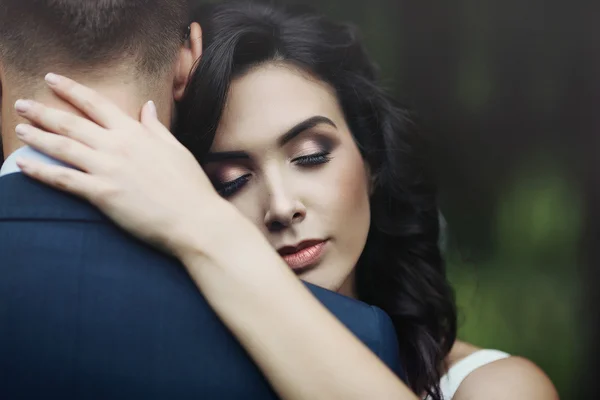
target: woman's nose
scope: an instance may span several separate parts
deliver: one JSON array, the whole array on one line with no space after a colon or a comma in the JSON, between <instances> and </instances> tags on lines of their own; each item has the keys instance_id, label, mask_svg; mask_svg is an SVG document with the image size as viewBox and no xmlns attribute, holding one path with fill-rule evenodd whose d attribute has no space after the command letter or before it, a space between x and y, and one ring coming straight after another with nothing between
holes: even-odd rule
<instances>
[{"instance_id":1,"label":"woman's nose","mask_svg":"<svg viewBox=\"0 0 600 400\"><path fill-rule=\"evenodd\" d=\"M292 190L288 190L282 185L271 185L268 208L265 214L265 224L270 231L278 231L297 223L303 221L306 215L306 209L300 200L294 195Z\"/></svg>"}]
</instances>

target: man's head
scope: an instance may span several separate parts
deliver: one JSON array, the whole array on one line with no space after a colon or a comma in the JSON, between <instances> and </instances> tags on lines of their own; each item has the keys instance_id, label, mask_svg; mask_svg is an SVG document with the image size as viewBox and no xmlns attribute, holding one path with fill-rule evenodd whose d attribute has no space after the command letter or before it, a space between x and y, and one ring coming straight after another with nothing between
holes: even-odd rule
<instances>
[{"instance_id":1,"label":"man's head","mask_svg":"<svg viewBox=\"0 0 600 400\"><path fill-rule=\"evenodd\" d=\"M6 131L14 125L7 117L16 98L31 97L51 102L56 101L44 85L43 77L48 71L66 75L93 87L118 101L123 96L124 108L133 108L137 98L142 102L151 99L155 101L160 109L170 108L173 98L177 99L183 92L192 63L200 48L193 51L184 45L188 22L188 0L0 0L0 71L3 125Z\"/></svg>"}]
</instances>

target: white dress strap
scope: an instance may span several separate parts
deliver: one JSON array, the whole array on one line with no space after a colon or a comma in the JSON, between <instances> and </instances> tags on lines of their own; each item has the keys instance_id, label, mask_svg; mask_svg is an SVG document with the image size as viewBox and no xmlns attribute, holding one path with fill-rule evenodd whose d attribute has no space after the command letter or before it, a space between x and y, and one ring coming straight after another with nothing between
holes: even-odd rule
<instances>
[{"instance_id":1,"label":"white dress strap","mask_svg":"<svg viewBox=\"0 0 600 400\"><path fill-rule=\"evenodd\" d=\"M510 355L502 351L487 349L477 351L461 360L451 367L447 373L441 378L440 385L441 392L444 400L451 400L461 384L467 376L477 369L498 360L504 359L510 357Z\"/></svg>"}]
</instances>

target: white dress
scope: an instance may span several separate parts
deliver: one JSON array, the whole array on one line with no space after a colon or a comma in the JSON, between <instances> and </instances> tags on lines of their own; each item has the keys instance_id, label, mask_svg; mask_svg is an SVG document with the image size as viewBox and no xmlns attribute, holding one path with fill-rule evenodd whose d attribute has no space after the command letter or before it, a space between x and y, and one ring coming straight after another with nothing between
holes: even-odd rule
<instances>
[{"instance_id":1,"label":"white dress","mask_svg":"<svg viewBox=\"0 0 600 400\"><path fill-rule=\"evenodd\" d=\"M461 384L468 375L477 369L498 360L508 358L510 355L504 352L496 350L485 349L477 351L454 364L445 375L441 378L440 385L441 392L444 400L451 400ZM425 399L430 400L430 396Z\"/></svg>"}]
</instances>

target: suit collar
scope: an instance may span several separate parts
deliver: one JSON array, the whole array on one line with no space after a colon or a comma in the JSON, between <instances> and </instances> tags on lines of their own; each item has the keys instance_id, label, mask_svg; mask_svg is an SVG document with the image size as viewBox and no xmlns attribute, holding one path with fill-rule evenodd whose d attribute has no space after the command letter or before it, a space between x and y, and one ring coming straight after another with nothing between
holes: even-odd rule
<instances>
[{"instance_id":1,"label":"suit collar","mask_svg":"<svg viewBox=\"0 0 600 400\"><path fill-rule=\"evenodd\" d=\"M96 221L107 221L106 217L97 209L87 202L69 194L55 190L32 179L20 173L12 173L0 177L0 221L5 220L30 219L47 220Z\"/></svg>"},{"instance_id":2,"label":"suit collar","mask_svg":"<svg viewBox=\"0 0 600 400\"><path fill-rule=\"evenodd\" d=\"M15 151L9 156L5 160L0 169L0 177L10 174L20 172L20 169L16 163L16 159L20 157L36 160L48 164L67 166L65 164L42 153L28 146L25 146L20 148Z\"/></svg>"}]
</instances>

